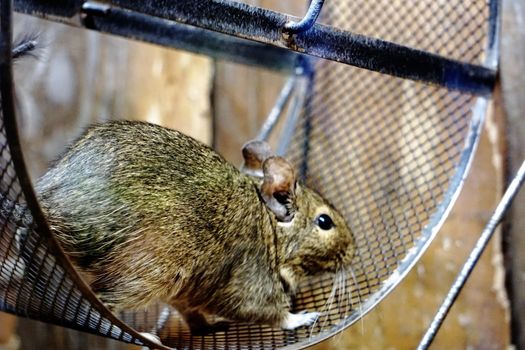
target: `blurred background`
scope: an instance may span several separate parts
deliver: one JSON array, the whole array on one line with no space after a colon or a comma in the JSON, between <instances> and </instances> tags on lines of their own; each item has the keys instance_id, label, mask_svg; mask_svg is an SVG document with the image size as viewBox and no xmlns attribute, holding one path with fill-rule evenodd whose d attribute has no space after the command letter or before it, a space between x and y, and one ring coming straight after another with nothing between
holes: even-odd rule
<instances>
[{"instance_id":1,"label":"blurred background","mask_svg":"<svg viewBox=\"0 0 525 350\"><path fill-rule=\"evenodd\" d=\"M274 103L286 77L278 73L216 60L201 56L77 29L17 14L15 32L38 31L43 42L36 59L30 58L17 63L15 69L20 128L26 161L33 179L43 174L47 167L89 123L110 119L144 120L180 130L210 144L234 164L241 164L240 148L245 141L255 136ZM503 28L501 78L489 110L478 150L464 188L444 226L422 259L394 291L372 311L348 330L319 345L314 349L414 349L501 196L509 177L524 156L525 105L523 100L525 47L525 0L503 0ZM521 194L502 232L498 232L448 317L433 346L437 349L510 349L513 343L524 346L521 332L525 313L525 257L518 254L525 251L525 239L520 236L525 207L525 196ZM0 349L132 349L136 347L94 336L0 313ZM258 0L249 3L298 16L304 13L304 1Z\"/></svg>"}]
</instances>

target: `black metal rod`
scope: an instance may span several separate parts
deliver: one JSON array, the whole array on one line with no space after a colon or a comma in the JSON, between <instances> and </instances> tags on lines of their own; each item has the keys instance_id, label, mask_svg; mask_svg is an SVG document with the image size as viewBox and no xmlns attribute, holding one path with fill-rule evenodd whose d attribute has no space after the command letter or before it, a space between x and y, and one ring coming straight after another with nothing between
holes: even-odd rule
<instances>
[{"instance_id":1,"label":"black metal rod","mask_svg":"<svg viewBox=\"0 0 525 350\"><path fill-rule=\"evenodd\" d=\"M272 11L229 0L180 0L168 3L161 0L136 1L132 0L112 0L113 4L138 12L235 36L293 50L299 52L395 76L439 85L451 89L481 95L489 95L492 91L497 71L481 66L462 62L397 44L344 31L326 25L316 24L306 32L293 35L284 35L283 28L289 20L288 16Z\"/></svg>"},{"instance_id":2,"label":"black metal rod","mask_svg":"<svg viewBox=\"0 0 525 350\"><path fill-rule=\"evenodd\" d=\"M303 19L298 22L294 21L287 22L284 28L285 32L291 34L295 34L300 33L306 31L312 27L315 23L320 13L324 3L324 0L312 0L309 7L307 12Z\"/></svg>"},{"instance_id":3,"label":"black metal rod","mask_svg":"<svg viewBox=\"0 0 525 350\"><path fill-rule=\"evenodd\" d=\"M92 1L84 3L82 10L85 16L83 22L84 26L102 32L121 36L205 55L219 59L223 59L238 63L255 66L262 66L268 69L280 71L293 71L299 54L282 48L237 38L201 28L162 19Z\"/></svg>"},{"instance_id":4,"label":"black metal rod","mask_svg":"<svg viewBox=\"0 0 525 350\"><path fill-rule=\"evenodd\" d=\"M448 293L421 341L417 349L422 350L428 349L440 328L443 322L466 282L494 233L496 228L509 208L525 179L525 160L520 167L516 175L510 184L481 235L476 244L455 280Z\"/></svg>"},{"instance_id":5,"label":"black metal rod","mask_svg":"<svg viewBox=\"0 0 525 350\"><path fill-rule=\"evenodd\" d=\"M80 9L84 0L13 0L14 10L20 12L37 15L48 19L65 21L70 19L80 13Z\"/></svg>"},{"instance_id":6,"label":"black metal rod","mask_svg":"<svg viewBox=\"0 0 525 350\"><path fill-rule=\"evenodd\" d=\"M367 37L321 24L314 24L308 31L291 35L284 29L287 23L298 19L284 14L230 0L180 0L167 2L163 0L114 0L105 2L106 6L125 8L133 12L121 12L117 9L109 11L108 18L104 20L104 13L92 14L96 18L91 24L92 28L127 37L135 38L165 45L171 41L175 48L174 30L156 30L155 26L163 24L169 27L168 23L158 18L197 27L211 31L291 50L304 54L323 58L398 77L435 84L450 89L480 95L490 95L497 75L495 70L483 66L466 63L379 39ZM79 26L78 18L81 14L83 1L79 0L15 0L15 10ZM243 60L250 61L247 57L265 50L242 50L224 58L232 58L237 55L244 56ZM257 62L273 67L278 60L262 59ZM193 50L207 54L211 54L212 49L201 49L196 43ZM237 46L240 41L227 47ZM126 26L125 18L131 22ZM77 8L78 12L72 14Z\"/></svg>"}]
</instances>

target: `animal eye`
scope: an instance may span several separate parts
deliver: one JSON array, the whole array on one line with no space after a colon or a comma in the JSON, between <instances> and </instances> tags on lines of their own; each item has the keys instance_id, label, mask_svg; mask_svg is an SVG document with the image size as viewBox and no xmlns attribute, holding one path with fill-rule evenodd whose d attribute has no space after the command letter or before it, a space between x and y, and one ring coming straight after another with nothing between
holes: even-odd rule
<instances>
[{"instance_id":1,"label":"animal eye","mask_svg":"<svg viewBox=\"0 0 525 350\"><path fill-rule=\"evenodd\" d=\"M325 214L322 214L318 216L316 220L316 224L323 230L329 230L335 226L330 216Z\"/></svg>"}]
</instances>

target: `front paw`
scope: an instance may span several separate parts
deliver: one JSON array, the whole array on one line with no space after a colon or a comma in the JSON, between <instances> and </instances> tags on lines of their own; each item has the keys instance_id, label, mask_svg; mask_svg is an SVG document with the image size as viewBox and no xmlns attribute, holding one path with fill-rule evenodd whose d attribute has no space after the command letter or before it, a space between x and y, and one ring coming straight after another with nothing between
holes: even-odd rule
<instances>
[{"instance_id":1,"label":"front paw","mask_svg":"<svg viewBox=\"0 0 525 350\"><path fill-rule=\"evenodd\" d=\"M299 327L304 326L308 326L312 324L319 318L320 314L319 312L310 312L308 313L304 313L298 314L288 313L281 325L281 328L287 330L293 330Z\"/></svg>"}]
</instances>

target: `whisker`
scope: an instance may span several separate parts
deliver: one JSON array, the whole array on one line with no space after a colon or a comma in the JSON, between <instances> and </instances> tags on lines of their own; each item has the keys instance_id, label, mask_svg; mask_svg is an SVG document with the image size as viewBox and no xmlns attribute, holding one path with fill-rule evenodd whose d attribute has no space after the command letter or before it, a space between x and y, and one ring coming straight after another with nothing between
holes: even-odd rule
<instances>
[{"instance_id":1,"label":"whisker","mask_svg":"<svg viewBox=\"0 0 525 350\"><path fill-rule=\"evenodd\" d=\"M360 317L361 331L361 335L364 336L364 329L363 310L362 299L360 291L359 286L354 270L350 267L350 272L353 279L354 284L357 295ZM351 292L350 294L350 299L351 297Z\"/></svg>"},{"instance_id":2,"label":"whisker","mask_svg":"<svg viewBox=\"0 0 525 350\"><path fill-rule=\"evenodd\" d=\"M342 276L344 276L344 268L341 268L341 269L338 274L338 290L339 290L337 294L337 304L339 310L341 306L342 297L344 296L344 283L342 283Z\"/></svg>"},{"instance_id":3,"label":"whisker","mask_svg":"<svg viewBox=\"0 0 525 350\"><path fill-rule=\"evenodd\" d=\"M313 335L313 331L319 320L329 309L331 305L337 289L336 280L336 279L338 275L338 271L334 276L332 290L323 307L319 315L315 320L311 327L310 328L310 333L309 337L310 341ZM323 331L323 326L321 326L320 333Z\"/></svg>"},{"instance_id":4,"label":"whisker","mask_svg":"<svg viewBox=\"0 0 525 350\"><path fill-rule=\"evenodd\" d=\"M341 282L342 286L341 297L340 305L343 305L342 307L344 308L343 319L344 320L347 318L349 310L349 305L351 301L351 298L349 301L346 292L346 279L347 281L346 275L346 271L344 267L343 266L341 270L342 272L342 277ZM346 297L346 305L344 305L343 304L345 300ZM348 292L351 294L351 291Z\"/></svg>"},{"instance_id":5,"label":"whisker","mask_svg":"<svg viewBox=\"0 0 525 350\"><path fill-rule=\"evenodd\" d=\"M338 303L338 307L340 310L342 305L345 300L346 294L346 271L343 266L341 269L339 276L339 286L340 284L339 290ZM334 338L334 343L336 346L342 344L342 343L344 336L343 337L343 332L339 332ZM346 319L346 314L347 306L342 306L345 308L345 312L343 316L343 320Z\"/></svg>"},{"instance_id":6,"label":"whisker","mask_svg":"<svg viewBox=\"0 0 525 350\"><path fill-rule=\"evenodd\" d=\"M329 301L328 306L326 312L326 316L321 326L321 332L324 331L326 325L329 319L329 312L332 308L333 304L334 303L337 291L340 289L340 284L341 278L340 270L338 270L335 275L334 277L334 281L332 290L330 296L328 300Z\"/></svg>"}]
</instances>

